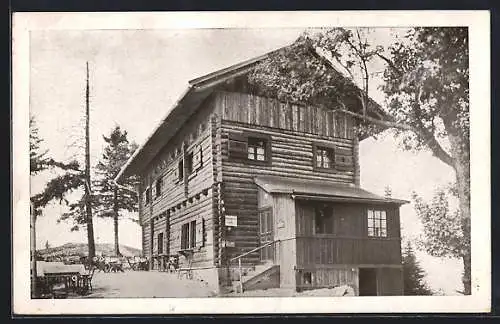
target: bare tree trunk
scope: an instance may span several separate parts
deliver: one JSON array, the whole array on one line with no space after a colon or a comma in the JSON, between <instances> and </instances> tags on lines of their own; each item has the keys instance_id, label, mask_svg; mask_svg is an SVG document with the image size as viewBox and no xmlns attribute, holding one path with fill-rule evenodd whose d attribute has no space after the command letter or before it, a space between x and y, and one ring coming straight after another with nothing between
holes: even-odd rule
<instances>
[{"instance_id":1,"label":"bare tree trunk","mask_svg":"<svg viewBox=\"0 0 500 324\"><path fill-rule=\"evenodd\" d=\"M116 256L120 256L119 244L118 229L118 189L115 185L114 192L113 206L114 228L114 244L115 254Z\"/></svg>"},{"instance_id":2,"label":"bare tree trunk","mask_svg":"<svg viewBox=\"0 0 500 324\"><path fill-rule=\"evenodd\" d=\"M85 157L85 198L86 218L87 226L88 248L88 254L89 260L95 256L95 247L93 227L92 209L91 202L91 188L90 165L90 142L89 119L89 78L88 61L86 67L87 76L86 81L86 122L85 129L86 143L85 150L86 148Z\"/></svg>"}]
</instances>

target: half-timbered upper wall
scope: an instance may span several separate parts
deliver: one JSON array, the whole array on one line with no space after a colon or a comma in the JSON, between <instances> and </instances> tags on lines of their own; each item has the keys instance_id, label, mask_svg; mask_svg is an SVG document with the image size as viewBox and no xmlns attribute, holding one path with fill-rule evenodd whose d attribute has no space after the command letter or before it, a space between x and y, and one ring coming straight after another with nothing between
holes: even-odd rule
<instances>
[{"instance_id":1,"label":"half-timbered upper wall","mask_svg":"<svg viewBox=\"0 0 500 324\"><path fill-rule=\"evenodd\" d=\"M239 92L224 92L220 91L215 97L215 104L217 113L225 120L292 131L294 132L314 134L320 136L352 139L354 134L353 129L355 121L352 116L346 114L340 111L328 110L318 107L284 103L277 100Z\"/></svg>"}]
</instances>

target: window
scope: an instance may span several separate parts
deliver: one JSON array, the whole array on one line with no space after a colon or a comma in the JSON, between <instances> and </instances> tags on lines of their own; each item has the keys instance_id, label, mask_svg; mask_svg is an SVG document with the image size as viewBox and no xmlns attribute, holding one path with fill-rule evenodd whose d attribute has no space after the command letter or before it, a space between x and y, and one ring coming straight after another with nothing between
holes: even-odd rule
<instances>
[{"instance_id":1,"label":"window","mask_svg":"<svg viewBox=\"0 0 500 324\"><path fill-rule=\"evenodd\" d=\"M387 230L386 211L380 210L374 210L368 209L368 237L387 237Z\"/></svg>"},{"instance_id":2,"label":"window","mask_svg":"<svg viewBox=\"0 0 500 324\"><path fill-rule=\"evenodd\" d=\"M151 199L151 189L152 188L148 187L145 192L144 194L145 196L145 203L146 205L150 203Z\"/></svg>"},{"instance_id":3,"label":"window","mask_svg":"<svg viewBox=\"0 0 500 324\"><path fill-rule=\"evenodd\" d=\"M183 180L184 176L184 166L182 158L180 161L179 159L178 166L178 173L177 171L178 176L178 180L181 181Z\"/></svg>"},{"instance_id":4,"label":"window","mask_svg":"<svg viewBox=\"0 0 500 324\"><path fill-rule=\"evenodd\" d=\"M305 285L311 285L312 283L312 273L310 272L306 272L302 273L302 283Z\"/></svg>"},{"instance_id":5,"label":"window","mask_svg":"<svg viewBox=\"0 0 500 324\"><path fill-rule=\"evenodd\" d=\"M162 254L163 252L163 233L159 233L158 236L158 254Z\"/></svg>"},{"instance_id":6,"label":"window","mask_svg":"<svg viewBox=\"0 0 500 324\"><path fill-rule=\"evenodd\" d=\"M192 221L190 222L182 225L181 232L181 249L183 250L193 248L196 246L196 221Z\"/></svg>"},{"instance_id":7,"label":"window","mask_svg":"<svg viewBox=\"0 0 500 324\"><path fill-rule=\"evenodd\" d=\"M193 248L196 246L196 221L191 221L190 224L190 247Z\"/></svg>"},{"instance_id":8,"label":"window","mask_svg":"<svg viewBox=\"0 0 500 324\"><path fill-rule=\"evenodd\" d=\"M192 173L193 171L193 153L191 153L186 156L186 171L188 175Z\"/></svg>"},{"instance_id":9,"label":"window","mask_svg":"<svg viewBox=\"0 0 500 324\"><path fill-rule=\"evenodd\" d=\"M249 137L248 140L248 148L247 146L248 154L248 159L250 160L261 161L265 161L267 160L266 151L266 140L262 139Z\"/></svg>"},{"instance_id":10,"label":"window","mask_svg":"<svg viewBox=\"0 0 500 324\"><path fill-rule=\"evenodd\" d=\"M266 165L270 164L271 160L271 136L265 134L252 132L252 133L229 132L228 137L228 155L230 159L242 162L249 162Z\"/></svg>"},{"instance_id":11,"label":"window","mask_svg":"<svg viewBox=\"0 0 500 324\"><path fill-rule=\"evenodd\" d=\"M333 169L334 167L334 162L335 156L334 149L332 148L317 146L316 148L315 146L314 166L317 168L329 169Z\"/></svg>"},{"instance_id":12,"label":"window","mask_svg":"<svg viewBox=\"0 0 500 324\"><path fill-rule=\"evenodd\" d=\"M320 234L334 234L333 209L329 206L325 205L323 206L315 208L315 233Z\"/></svg>"},{"instance_id":13,"label":"window","mask_svg":"<svg viewBox=\"0 0 500 324\"><path fill-rule=\"evenodd\" d=\"M156 197L160 197L161 195L162 188L163 184L163 180L160 176L160 178L156 180Z\"/></svg>"}]
</instances>

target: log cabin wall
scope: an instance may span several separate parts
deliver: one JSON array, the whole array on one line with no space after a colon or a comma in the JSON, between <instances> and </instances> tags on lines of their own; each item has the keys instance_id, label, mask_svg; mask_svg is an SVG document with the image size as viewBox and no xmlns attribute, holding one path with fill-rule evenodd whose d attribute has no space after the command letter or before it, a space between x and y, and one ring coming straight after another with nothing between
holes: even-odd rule
<instances>
[{"instance_id":1,"label":"log cabin wall","mask_svg":"<svg viewBox=\"0 0 500 324\"><path fill-rule=\"evenodd\" d=\"M154 257L158 255L157 243L158 233L164 232L164 251L167 246L171 254L176 254L181 248L181 231L182 225L196 221L196 242L194 242L193 267L201 267L213 265L213 205L212 188L213 182L212 143L211 115L213 111L212 99L208 98L181 129L165 146L150 164L143 170L141 179L140 218L143 230L143 244L144 254L149 257ZM187 158L192 159L192 173L188 172ZM162 183L161 191L157 192L156 184L159 179ZM179 164L182 160L182 176L179 175ZM150 197L146 198L146 189L149 189ZM181 257L180 263L187 263L186 259ZM153 221L153 234L149 224ZM166 222L166 215L170 216Z\"/></svg>"},{"instance_id":2,"label":"log cabin wall","mask_svg":"<svg viewBox=\"0 0 500 324\"><path fill-rule=\"evenodd\" d=\"M318 108L281 103L275 100L242 93L216 92L214 96L215 113L220 117L220 148L222 164L222 180L224 184L224 190L226 214L238 216L238 226L229 233L226 239L235 243L235 248L228 250L230 258L248 251L258 246L258 210L257 187L254 181L254 176L267 175L289 177L314 180L324 180L355 185L356 166L355 145L352 128L354 123L352 117L339 112L325 111ZM343 167L328 172L315 169L313 162L315 144L333 147L348 158ZM248 137L264 138L269 145L266 149L270 159L269 163L259 163L262 161L247 161L246 156L246 148L243 149ZM254 263L260 261L258 252L243 259L243 263ZM241 151L235 154L233 148L239 146Z\"/></svg>"}]
</instances>

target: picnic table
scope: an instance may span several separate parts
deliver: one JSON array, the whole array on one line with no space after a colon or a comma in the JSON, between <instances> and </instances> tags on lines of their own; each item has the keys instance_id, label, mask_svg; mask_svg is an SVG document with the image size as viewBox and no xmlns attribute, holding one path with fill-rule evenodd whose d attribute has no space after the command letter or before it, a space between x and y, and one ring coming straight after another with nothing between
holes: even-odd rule
<instances>
[{"instance_id":1,"label":"picnic table","mask_svg":"<svg viewBox=\"0 0 500 324\"><path fill-rule=\"evenodd\" d=\"M67 296L68 292L71 291L81 295L85 294L92 289L91 283L93 270L87 271L83 264L75 264L67 265L61 262L51 262L37 261L37 272L38 280L42 285L41 292L46 294ZM55 287L62 284L64 287L62 291Z\"/></svg>"}]
</instances>

